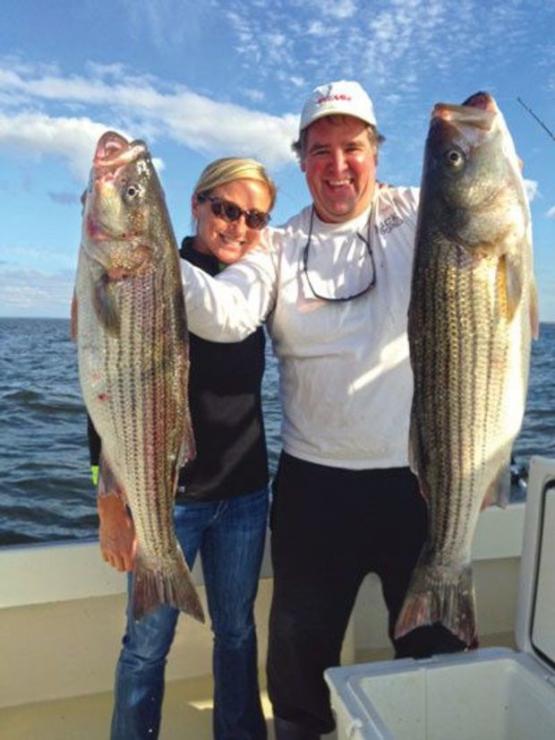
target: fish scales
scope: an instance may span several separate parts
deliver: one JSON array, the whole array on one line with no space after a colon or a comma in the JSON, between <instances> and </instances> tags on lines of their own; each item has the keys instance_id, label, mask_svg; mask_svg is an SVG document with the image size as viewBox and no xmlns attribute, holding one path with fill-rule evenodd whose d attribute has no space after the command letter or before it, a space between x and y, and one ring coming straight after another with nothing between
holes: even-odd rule
<instances>
[{"instance_id":1,"label":"fish scales","mask_svg":"<svg viewBox=\"0 0 555 740\"><path fill-rule=\"evenodd\" d=\"M164 482L172 474L168 468L170 456L166 447L166 435L159 433L160 422L171 428L175 423L175 413L171 419L171 410L164 409L167 381L147 382L147 375L161 375L152 355L156 337L146 334L147 328L133 320L149 311L154 318L161 312L159 303L148 298L158 293L155 285L145 285L147 278L140 278L140 281L129 282L127 291L121 291L122 297L119 307L121 330L117 339L105 334L104 352L106 385L110 387L110 419L104 422L96 415L104 445L109 449L115 450L117 462L114 467L125 481L129 481L131 490L144 490L150 492L148 499L137 498L136 508L140 515L137 519L136 528L145 535L145 548L152 547L155 555L168 549L167 532L172 528L160 525L173 506L164 491ZM163 415L156 413L155 405L159 401ZM160 535L153 539L152 534L158 529ZM159 323L155 320L150 322L154 326Z\"/></svg>"},{"instance_id":2,"label":"fish scales","mask_svg":"<svg viewBox=\"0 0 555 740\"><path fill-rule=\"evenodd\" d=\"M437 290L434 318L441 317L441 321L434 321L426 344L433 356L421 359L415 354L415 384L426 388L426 379L421 372L423 368L437 368L434 383L427 383L431 398L424 397L417 413L430 435L429 448L435 450L436 463L430 473L430 488L448 490L452 495L440 497L435 510L441 526L431 528L432 542L444 551L448 542L452 548L457 545L454 535L457 531L460 540L469 527L460 528L461 511L465 501L464 490L466 485L471 490L476 486L477 464L477 448L481 447L482 457L486 452L486 442L495 422L488 400L499 394L499 389L492 388L492 335L483 321L481 328L476 319L476 307L467 297L473 293L474 270L463 271L446 265L443 269L446 274L434 276L434 283L443 282L451 289L445 297ZM426 275L415 289L432 292L434 286ZM424 328L420 323L412 329L421 335ZM483 305L479 309L482 316L486 313L487 307ZM477 398L484 399L483 403L476 404ZM459 251L456 256L461 260L463 254ZM475 363L466 359L473 358Z\"/></svg>"},{"instance_id":3,"label":"fish scales","mask_svg":"<svg viewBox=\"0 0 555 740\"><path fill-rule=\"evenodd\" d=\"M429 508L429 531L395 629L397 639L418 626L441 623L468 645L473 643L477 634L470 550L480 508L502 490L507 479L511 448L522 419L528 376L530 337L538 330L531 262L530 216L512 142L492 97L479 93L466 103L477 110L456 106L436 106L427 143L409 310L408 333L415 388L411 416L410 458Z\"/></svg>"},{"instance_id":4,"label":"fish scales","mask_svg":"<svg viewBox=\"0 0 555 740\"><path fill-rule=\"evenodd\" d=\"M85 205L83 234L76 288L78 306L77 325L80 377L85 403L102 440L101 476L113 475L126 497L132 513L138 545L133 574L132 601L135 618L166 602L203 620L202 608L173 528L173 507L179 469L194 452L187 401L188 361L187 331L177 249L161 190L146 147L140 142L128 142L112 131L100 139ZM125 199L130 188L142 198Z\"/></svg>"}]
</instances>

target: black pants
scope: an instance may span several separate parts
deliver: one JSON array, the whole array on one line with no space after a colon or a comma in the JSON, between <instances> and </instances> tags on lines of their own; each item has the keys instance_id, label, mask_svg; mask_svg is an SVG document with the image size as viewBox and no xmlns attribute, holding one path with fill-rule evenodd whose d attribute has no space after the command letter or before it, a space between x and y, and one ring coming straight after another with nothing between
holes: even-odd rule
<instances>
[{"instance_id":1,"label":"black pants","mask_svg":"<svg viewBox=\"0 0 555 740\"><path fill-rule=\"evenodd\" d=\"M323 673L326 668L339 664L341 646L358 590L366 574L373 572L379 575L389 616L389 634L391 639L412 572L426 535L427 507L418 490L418 483L408 468L355 471L328 467L306 462L282 453L275 482L271 516L274 589L271 611L267 669L269 694L275 715L318 733L330 732L335 726ZM441 627L420 628L395 643L397 657L418 657L435 652L452 652L465 646Z\"/></svg>"}]
</instances>

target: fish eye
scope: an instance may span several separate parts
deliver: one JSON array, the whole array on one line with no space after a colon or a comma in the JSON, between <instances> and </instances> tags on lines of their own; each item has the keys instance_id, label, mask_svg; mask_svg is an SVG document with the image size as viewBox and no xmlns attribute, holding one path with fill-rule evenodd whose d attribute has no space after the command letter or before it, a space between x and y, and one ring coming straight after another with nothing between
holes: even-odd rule
<instances>
[{"instance_id":1,"label":"fish eye","mask_svg":"<svg viewBox=\"0 0 555 740\"><path fill-rule=\"evenodd\" d=\"M448 150L444 153L443 157L448 166L454 169L460 169L464 165L465 161L465 157L463 153L459 148L453 148Z\"/></svg>"},{"instance_id":2,"label":"fish eye","mask_svg":"<svg viewBox=\"0 0 555 740\"><path fill-rule=\"evenodd\" d=\"M139 189L136 185L130 184L126 189L126 196L131 199L132 199L139 193Z\"/></svg>"}]
</instances>

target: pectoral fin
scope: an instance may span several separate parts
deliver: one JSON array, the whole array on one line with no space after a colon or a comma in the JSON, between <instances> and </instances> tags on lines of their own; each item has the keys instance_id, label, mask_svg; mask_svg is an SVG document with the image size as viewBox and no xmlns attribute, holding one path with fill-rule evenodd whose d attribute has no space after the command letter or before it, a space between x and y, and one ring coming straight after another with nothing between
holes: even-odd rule
<instances>
[{"instance_id":1,"label":"pectoral fin","mask_svg":"<svg viewBox=\"0 0 555 740\"><path fill-rule=\"evenodd\" d=\"M505 509L510 500L511 486L511 480L510 459L503 462L494 478L491 482L486 492L482 505L482 510L492 505L497 505Z\"/></svg>"},{"instance_id":2,"label":"pectoral fin","mask_svg":"<svg viewBox=\"0 0 555 740\"><path fill-rule=\"evenodd\" d=\"M106 275L102 275L96 283L93 292L93 303L95 312L99 320L109 334L118 337L120 332L120 317L115 295L114 285Z\"/></svg>"},{"instance_id":3,"label":"pectoral fin","mask_svg":"<svg viewBox=\"0 0 555 740\"><path fill-rule=\"evenodd\" d=\"M512 255L507 255L500 256L498 268L497 282L499 291L499 298L502 306L504 306L506 318L510 322L513 318L520 303L523 291L522 270L522 264L520 259Z\"/></svg>"},{"instance_id":4,"label":"pectoral fin","mask_svg":"<svg viewBox=\"0 0 555 740\"><path fill-rule=\"evenodd\" d=\"M70 325L70 336L72 341L77 341L78 325L78 302L75 290L74 291L71 304Z\"/></svg>"},{"instance_id":5,"label":"pectoral fin","mask_svg":"<svg viewBox=\"0 0 555 740\"><path fill-rule=\"evenodd\" d=\"M409 434L409 439L408 456L410 469L416 476L418 473L417 463L418 455L418 431L414 419L414 415L411 415Z\"/></svg>"},{"instance_id":6,"label":"pectoral fin","mask_svg":"<svg viewBox=\"0 0 555 740\"><path fill-rule=\"evenodd\" d=\"M419 432L414 412L413 414L412 412L410 421L408 459L409 457L409 466L411 470L419 479L420 493L426 501L429 501L430 496L426 490L422 480L419 475L419 463L421 463L423 454Z\"/></svg>"},{"instance_id":7,"label":"pectoral fin","mask_svg":"<svg viewBox=\"0 0 555 740\"><path fill-rule=\"evenodd\" d=\"M539 335L539 313L538 298L537 287L534 279L532 277L530 287L530 317L531 331L533 339L538 339Z\"/></svg>"},{"instance_id":8,"label":"pectoral fin","mask_svg":"<svg viewBox=\"0 0 555 740\"><path fill-rule=\"evenodd\" d=\"M179 468L184 466L196 457L196 446L189 406L187 404L184 409L184 414L183 425L181 429L181 434L179 450L177 459ZM186 325L185 310L185 306L181 289L176 299L176 304L178 311L183 311L182 318L184 325ZM185 334L182 338L184 345L183 350L185 354L184 360L187 368L190 368L189 349L189 345ZM187 388L184 392L188 393ZM189 376L188 369L187 376Z\"/></svg>"},{"instance_id":9,"label":"pectoral fin","mask_svg":"<svg viewBox=\"0 0 555 740\"><path fill-rule=\"evenodd\" d=\"M125 492L122 486L118 480L112 468L105 455L101 452L99 463L99 475L98 496L105 496L114 495L126 500Z\"/></svg>"}]
</instances>

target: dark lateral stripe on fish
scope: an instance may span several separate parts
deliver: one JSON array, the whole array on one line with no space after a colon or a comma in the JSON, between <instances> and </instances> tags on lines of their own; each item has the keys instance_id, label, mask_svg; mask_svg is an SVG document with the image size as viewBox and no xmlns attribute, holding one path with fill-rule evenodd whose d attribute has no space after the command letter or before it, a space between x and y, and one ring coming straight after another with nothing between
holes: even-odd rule
<instances>
[{"instance_id":1,"label":"dark lateral stripe on fish","mask_svg":"<svg viewBox=\"0 0 555 740\"><path fill-rule=\"evenodd\" d=\"M425 357L424 362L420 363L420 377L415 376L415 384L418 383L423 387L427 387L428 380L427 375L433 367L432 363L433 357ZM434 314L433 299L433 294L426 292L425 297L424 309L425 313L428 317L432 318ZM423 438L424 434L424 430L418 427L417 432L419 440L419 450L416 454L416 458L419 462L422 456L421 452L429 442ZM419 336L418 354L429 351L429 347L430 343L425 340L425 336ZM415 395L415 403L422 405L422 397ZM418 417L422 417L421 408L415 410ZM427 489L426 496L429 505L429 492ZM432 403L435 403L435 396L432 394Z\"/></svg>"},{"instance_id":2,"label":"dark lateral stripe on fish","mask_svg":"<svg viewBox=\"0 0 555 740\"><path fill-rule=\"evenodd\" d=\"M452 461L457 449L456 436L446 433L449 430L457 428L456 420L457 398L453 398L452 390L457 381L456 334L452 335L451 333L454 322L454 308L456 304L456 293L459 289L452 266L448 263L446 283L451 289L450 295L443 295L442 311L447 314L448 320L441 323L444 332L441 338L441 348L444 356L445 368L445 383L447 391L446 418L446 425L441 429L442 435L450 442L446 447L446 456L444 462L446 471L445 488L446 496L439 501L443 504L441 508L442 538L441 545L444 550L450 540L450 529L452 517L448 516L453 505L456 480L453 476L454 467ZM453 440L454 444L450 444Z\"/></svg>"},{"instance_id":3,"label":"dark lateral stripe on fish","mask_svg":"<svg viewBox=\"0 0 555 740\"><path fill-rule=\"evenodd\" d=\"M439 358L439 349L436 342L438 335L438 309L436 305L438 299L435 291L427 290L426 281L423 281L422 287L430 298L430 317L432 324L432 341L426 338L425 346L431 351L431 355L428 359L430 370L440 367ZM431 450L438 447L441 441L438 437L437 428L436 424L441 423L440 412L442 405L441 390L440 392L431 394L432 400L433 418L426 420L426 427L432 430L433 435L432 439L426 441L426 446L428 457L431 453ZM433 271L428 277L434 284L438 284L439 276L439 262L433 261ZM425 396L422 392L421 397L421 418L425 420L425 414L427 405ZM429 480L431 492L438 483L437 480ZM434 471L436 475L441 475L441 467ZM433 470L428 461L427 465L428 469ZM433 386L436 381L430 377ZM426 321L425 315L422 320Z\"/></svg>"},{"instance_id":4,"label":"dark lateral stripe on fish","mask_svg":"<svg viewBox=\"0 0 555 740\"><path fill-rule=\"evenodd\" d=\"M504 339L502 343L502 354L501 361L504 366L508 363L509 344L507 340L509 334L507 300L506 287L504 284L497 287L496 296L499 304L498 311L500 325L503 331ZM503 395L500 391L497 401L497 405L495 411L495 425L497 426L501 417ZM498 266L498 280L501 280L502 274Z\"/></svg>"},{"instance_id":5,"label":"dark lateral stripe on fish","mask_svg":"<svg viewBox=\"0 0 555 740\"><path fill-rule=\"evenodd\" d=\"M455 306L453 336L457 346L456 359L456 372L449 387L453 396L451 402L457 411L457 418L449 435L453 443L453 458L447 462L453 470L457 470L456 485L452 490L446 490L449 504L446 515L450 524L450 530L444 546L456 544L455 534L465 517L465 489L469 483L466 475L468 468L465 464L465 452L472 443L469 439L472 435L472 424L473 410L462 390L472 384L472 378L467 378L465 373L470 373L470 367L466 359L469 339L471 347L475 345L477 337L469 335L467 326L462 323L470 293L467 273L464 265L467 255L462 248L455 249L457 282L454 300Z\"/></svg>"},{"instance_id":6,"label":"dark lateral stripe on fish","mask_svg":"<svg viewBox=\"0 0 555 740\"><path fill-rule=\"evenodd\" d=\"M463 251L459 247L456 251L457 259L457 271L458 283L455 298L455 317L457 328L456 336L457 344L457 365L456 369L458 378L457 386L458 392L456 396L458 444L456 450L459 474L456 494L453 502L455 511L451 521L451 527L461 519L463 500L463 488L465 475L460 473L465 470L463 457L465 447L463 443L464 436L464 409L466 405L466 400L463 396L462 390L464 386L464 377L465 367L469 367L465 360L464 327L463 323L465 314L464 306L460 305L466 302L466 294L464 290L459 290L464 259ZM453 536L452 530L449 536Z\"/></svg>"},{"instance_id":7,"label":"dark lateral stripe on fish","mask_svg":"<svg viewBox=\"0 0 555 740\"><path fill-rule=\"evenodd\" d=\"M451 487L451 467L448 463L451 456L450 435L445 433L451 426L451 400L449 394L451 369L449 346L450 342L449 329L449 321L445 320L445 312L449 309L447 297L442 290L433 291L433 285L426 287L437 295L434 316L436 322L435 339L435 350L438 356L436 367L439 368L439 384L443 399L438 405L438 413L435 421L436 435L434 450L430 450L430 454L438 454L440 464L438 468L439 481L436 488L449 491ZM433 506L435 516L438 520L438 526L434 530L436 538L436 546L440 551L444 548L447 537L448 519L447 507L449 502L448 497L434 499ZM436 259L438 271L437 275L438 285L449 286L449 266L442 266L441 261Z\"/></svg>"},{"instance_id":8,"label":"dark lateral stripe on fish","mask_svg":"<svg viewBox=\"0 0 555 740\"><path fill-rule=\"evenodd\" d=\"M165 332L166 340L178 349L170 366L168 362L168 356L164 354L163 362L164 366L164 375L167 379L164 388L164 401L165 417L164 425L168 423L170 419L178 437L182 438L182 416L184 403L177 403L177 396L187 400L187 391L183 368L183 357L181 351L181 344L176 341L177 332L176 327L177 316L174 305L174 310L162 319L163 325L159 330ZM174 444L174 456L166 455L167 479L172 482L172 490L176 490L179 460L178 459L180 439ZM175 383L180 384L177 388Z\"/></svg>"},{"instance_id":9,"label":"dark lateral stripe on fish","mask_svg":"<svg viewBox=\"0 0 555 740\"><path fill-rule=\"evenodd\" d=\"M126 387L122 387L120 395L122 406L120 410L121 418L130 420L131 426L127 433L131 435L131 442L125 451L127 474L130 479L132 475L136 480L141 474L141 468L135 465L135 452L139 441L136 414L129 414L129 410L138 408L133 375ZM132 367L135 360L135 336L130 323L130 310L123 305L126 301L132 305L133 280L128 280L122 288L120 296L121 303L120 310L124 327L120 343L120 368L127 367ZM122 372L118 376L123 377ZM131 459L128 457L131 452ZM140 480L136 482L140 485Z\"/></svg>"},{"instance_id":10,"label":"dark lateral stripe on fish","mask_svg":"<svg viewBox=\"0 0 555 740\"><path fill-rule=\"evenodd\" d=\"M158 429L155 423L154 392L151 377L145 376L142 382L144 397L144 415L142 421L142 426L144 430L143 447L143 456L145 468L149 472L145 489L147 497L151 500L151 505L147 507L146 514L147 536L150 541L150 532L158 531L158 538L163 538L162 517L161 513L163 505L159 494L157 474L158 462L155 455L160 454L159 446L161 441L157 434ZM140 314L142 318L141 332L142 336L140 366L146 369L150 376L150 366L148 352L153 352L155 333L158 325L157 316L158 307L147 301L149 291L143 289L143 279L137 281L138 294L136 300L140 308ZM153 284L150 294L154 293L155 288ZM157 556L162 555L158 551Z\"/></svg>"},{"instance_id":11,"label":"dark lateral stripe on fish","mask_svg":"<svg viewBox=\"0 0 555 740\"><path fill-rule=\"evenodd\" d=\"M460 407L461 419L459 430L459 448L460 452L459 463L461 473L459 477L459 495L457 499L457 511L455 528L459 528L462 522L468 520L466 492L469 487L473 490L473 461L475 442L475 426L472 420L477 416L475 389L476 383L470 358L475 356L477 349L477 333L473 331L473 312L474 268L468 264L472 261L467 251L461 248L459 252L459 272L466 275L458 304L459 314L459 340L461 348L459 390L458 394Z\"/></svg>"},{"instance_id":12,"label":"dark lateral stripe on fish","mask_svg":"<svg viewBox=\"0 0 555 740\"><path fill-rule=\"evenodd\" d=\"M438 334L437 343L440 356L440 366L443 371L442 384L446 398L443 410L442 422L437 429L437 442L439 450L445 449L445 455L442 461L443 465L439 472L443 474L443 487L448 491L451 487L451 466L445 463L449 461L451 457L450 436L444 432L451 427L451 399L449 395L450 385L450 378L452 370L450 361L451 357L449 349L450 340L449 331L449 322L442 319L443 315L449 307L447 297L444 293L438 291L438 303L436 316L440 330ZM438 531L440 540L438 546L442 549L447 538L448 516L448 498L438 500L436 504L440 518L441 527ZM442 281L445 285L449 285L449 265L443 268L448 275Z\"/></svg>"},{"instance_id":13,"label":"dark lateral stripe on fish","mask_svg":"<svg viewBox=\"0 0 555 740\"><path fill-rule=\"evenodd\" d=\"M160 325L157 333L164 336L164 346L160 361L160 374L165 379L161 391L161 411L159 423L159 430L162 436L168 424L174 429L176 434L180 434L179 414L181 406L177 401L175 383L177 378L182 376L178 373L180 358L179 352L176 352L170 361L169 346L179 347L174 339L174 333L175 311L159 312ZM175 477L176 459L166 448L164 458L164 466L160 468L164 470L166 485L173 496ZM166 501L166 516L171 517L174 503L172 499ZM180 392L185 399L185 381L181 377L182 383ZM177 444L173 443L173 454L177 456ZM169 538L174 528L168 528L166 533Z\"/></svg>"},{"instance_id":14,"label":"dark lateral stripe on fish","mask_svg":"<svg viewBox=\"0 0 555 740\"><path fill-rule=\"evenodd\" d=\"M168 477L166 460L168 455L167 445L168 441L163 428L166 423L166 410L164 394L167 384L167 375L163 367L159 367L158 350L163 355L165 348L165 338L162 325L164 318L164 306L155 302L150 308L153 318L151 329L150 346L149 351L154 353L151 358L152 372L160 375L160 381L159 385L152 383L148 418L148 422L151 426L151 436L153 440L153 446L148 453L152 461L153 473L152 487L160 493L156 496L156 506L155 511L160 532L161 557L169 550L169 522L171 502L168 498L167 487Z\"/></svg>"},{"instance_id":15,"label":"dark lateral stripe on fish","mask_svg":"<svg viewBox=\"0 0 555 740\"><path fill-rule=\"evenodd\" d=\"M156 505L155 511L161 536L161 555L169 549L168 536L168 527L164 520L168 505L167 496L162 494L165 489L164 483L168 480L167 469L165 461L168 452L166 448L167 441L164 432L164 428L168 422L167 417L164 393L167 383L167 378L162 369L162 376L158 388L153 383L148 421L152 426L151 434L153 447L148 451L152 460L153 474L152 486L154 490L161 493L155 497ZM160 315L164 308L163 304L154 303L150 308L152 312L151 333L149 339L150 351L160 343L164 341L163 327L161 326L164 317ZM153 355L151 365L155 365L157 358ZM155 293L154 286L151 292Z\"/></svg>"},{"instance_id":16,"label":"dark lateral stripe on fish","mask_svg":"<svg viewBox=\"0 0 555 740\"><path fill-rule=\"evenodd\" d=\"M477 345L478 325L479 318L476 313L480 310L479 300L469 300L470 322L470 330L473 340L471 344L472 350L472 368L478 368L478 349ZM471 472L470 482L473 491L476 484L476 468L477 464L476 449L476 430L474 424L471 424L471 429L470 442L471 446L470 451L471 458L470 462ZM472 382L470 385L470 393L471 415L477 408L477 404L476 383ZM469 276L469 286L470 296L475 295L475 275L474 270L471 270Z\"/></svg>"},{"instance_id":17,"label":"dark lateral stripe on fish","mask_svg":"<svg viewBox=\"0 0 555 740\"><path fill-rule=\"evenodd\" d=\"M122 426L118 426L117 422L123 419L120 413L118 401L119 401L119 393L114 393L112 389L108 396L109 412L117 431L118 438L121 438ZM104 360L104 378L111 378L111 372L110 359L113 352L112 346L113 340L107 332L102 332L102 336L104 348L103 356ZM111 463L121 466L124 461L118 460ZM110 388L113 384L109 383Z\"/></svg>"},{"instance_id":18,"label":"dark lateral stripe on fish","mask_svg":"<svg viewBox=\"0 0 555 740\"><path fill-rule=\"evenodd\" d=\"M129 408L142 409L143 415L136 413L132 414L133 426L132 440L133 444L129 452L132 457L130 464L141 477L138 481L138 490L147 490L149 467L140 461L141 452L144 448L145 435L144 420L144 396L145 390L139 373L136 371L131 374L130 393L133 405ZM141 360L142 349L146 338L142 326L138 332L136 324L136 316L142 315L141 308L138 298L140 280L132 279L129 292L127 297L130 304L127 313L129 341L129 357L128 362L130 368L142 367Z\"/></svg>"},{"instance_id":19,"label":"dark lateral stripe on fish","mask_svg":"<svg viewBox=\"0 0 555 740\"><path fill-rule=\"evenodd\" d=\"M168 325L171 321L171 316L167 315L163 306L156 306L156 335L163 338L163 343L161 355L159 359L160 367L160 374L163 379L160 389L158 398L154 399L154 405L153 422L156 426L156 438L160 440L159 450L163 450L163 460L156 467L163 476L163 480L159 481L159 485L161 485L173 495L170 483L172 479L170 454L166 446L162 446L162 439L166 437L166 445L168 441L167 436L163 433L165 428L175 428L176 399L171 392L171 384L173 380L175 371L173 365L167 366L166 360L167 346L169 334ZM164 505L164 511L162 515L166 518L171 518L173 507L173 501L168 499L168 494L164 497L159 496ZM170 535L173 529L165 525L164 530L164 547L170 549ZM159 408L156 407L159 401Z\"/></svg>"},{"instance_id":20,"label":"dark lateral stripe on fish","mask_svg":"<svg viewBox=\"0 0 555 740\"><path fill-rule=\"evenodd\" d=\"M157 401L164 401L160 397L166 386L167 378L163 375L157 388L150 376L144 385L149 391L145 400L145 418L143 423L146 431L144 452L150 473L147 490L149 496L154 496L154 506L147 509L151 514L149 525L153 531L158 531L160 550L157 556L161 556L169 550L168 535L168 504L165 483L168 479L165 461L167 454L167 436L160 427L166 422L164 406L157 408ZM163 304L154 300L147 300L157 294L156 284L141 286L143 290L143 299L148 305L142 309L142 315L150 314L150 335L143 331L144 339L142 343L143 356L141 365L149 370L149 374L153 372L157 360L156 353L157 344L164 341L161 324L160 315L163 310ZM146 439L151 439L151 447L146 446ZM162 418L158 415L162 412ZM153 277L149 279L154 282Z\"/></svg>"}]
</instances>

